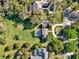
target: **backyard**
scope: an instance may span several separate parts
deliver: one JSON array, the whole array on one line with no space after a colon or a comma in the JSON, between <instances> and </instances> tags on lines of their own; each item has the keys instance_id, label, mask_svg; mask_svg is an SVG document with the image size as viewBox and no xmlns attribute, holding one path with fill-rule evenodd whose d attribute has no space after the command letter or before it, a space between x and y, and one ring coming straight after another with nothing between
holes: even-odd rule
<instances>
[{"instance_id":1,"label":"backyard","mask_svg":"<svg viewBox=\"0 0 79 59\"><path fill-rule=\"evenodd\" d=\"M0 45L1 49L0 49L0 59L4 59L5 57L4 55L6 55L7 54L8 55L8 54L14 54L16 52L16 50L12 50L12 48L14 43L19 42L20 44L19 43L20 47L22 46L22 43L24 43L24 42L29 42L31 47L33 44L35 44L35 43L39 43L39 39L38 38L35 38L32 36L32 32L30 32L30 30L24 30L19 28L17 28L13 26L14 22L10 20L5 20L3 21L6 28L6 31L3 37L5 37L6 40L7 42L5 45ZM11 50L10 51L4 52L4 50L6 46L10 46L11 47ZM15 35L18 35L19 36L19 40L16 40L14 39ZM20 24L19 24L20 25ZM23 27L23 26L22 26ZM3 57L4 57L4 58Z\"/></svg>"}]
</instances>

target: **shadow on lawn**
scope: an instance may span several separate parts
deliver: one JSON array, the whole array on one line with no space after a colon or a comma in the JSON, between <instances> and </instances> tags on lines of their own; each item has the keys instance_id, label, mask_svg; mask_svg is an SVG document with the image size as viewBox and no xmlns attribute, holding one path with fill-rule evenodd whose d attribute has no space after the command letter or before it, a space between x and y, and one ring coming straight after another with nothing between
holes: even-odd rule
<instances>
[{"instance_id":1,"label":"shadow on lawn","mask_svg":"<svg viewBox=\"0 0 79 59\"><path fill-rule=\"evenodd\" d=\"M24 30L28 29L32 29L33 28L33 24L29 21L32 19L29 18L31 17L27 18L23 21Z\"/></svg>"},{"instance_id":2,"label":"shadow on lawn","mask_svg":"<svg viewBox=\"0 0 79 59\"><path fill-rule=\"evenodd\" d=\"M19 15L7 15L5 18L8 20L10 20L18 24L22 23L22 20L17 16Z\"/></svg>"},{"instance_id":3,"label":"shadow on lawn","mask_svg":"<svg viewBox=\"0 0 79 59\"><path fill-rule=\"evenodd\" d=\"M24 27L23 30L32 29L33 27L33 25L30 21L30 17L29 17L25 19L24 20L19 18L18 15L7 15L5 18L5 19L13 21L14 23L18 25L19 24L23 24Z\"/></svg>"}]
</instances>

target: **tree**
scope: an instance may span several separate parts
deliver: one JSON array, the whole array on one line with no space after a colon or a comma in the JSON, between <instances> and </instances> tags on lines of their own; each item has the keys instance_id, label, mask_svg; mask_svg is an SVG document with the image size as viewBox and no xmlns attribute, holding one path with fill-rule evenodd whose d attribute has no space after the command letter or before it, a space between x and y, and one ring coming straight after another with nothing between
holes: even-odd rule
<instances>
[{"instance_id":1,"label":"tree","mask_svg":"<svg viewBox=\"0 0 79 59\"><path fill-rule=\"evenodd\" d=\"M23 44L22 48L26 48L26 49L30 48L30 43L27 43L27 42Z\"/></svg>"},{"instance_id":2,"label":"tree","mask_svg":"<svg viewBox=\"0 0 79 59\"><path fill-rule=\"evenodd\" d=\"M4 51L8 51L12 49L11 48L10 46L6 46L4 50Z\"/></svg>"},{"instance_id":3,"label":"tree","mask_svg":"<svg viewBox=\"0 0 79 59\"><path fill-rule=\"evenodd\" d=\"M79 59L79 55L77 54L75 54L71 56L72 58L70 59Z\"/></svg>"},{"instance_id":4,"label":"tree","mask_svg":"<svg viewBox=\"0 0 79 59\"><path fill-rule=\"evenodd\" d=\"M71 27L75 29L75 31L78 27L79 29L79 21L77 21L77 22L71 25Z\"/></svg>"},{"instance_id":5,"label":"tree","mask_svg":"<svg viewBox=\"0 0 79 59\"><path fill-rule=\"evenodd\" d=\"M61 3L61 8L63 9L67 7L68 6L67 1L68 0L63 0Z\"/></svg>"},{"instance_id":6,"label":"tree","mask_svg":"<svg viewBox=\"0 0 79 59\"><path fill-rule=\"evenodd\" d=\"M20 43L14 43L13 48L14 49L18 49L20 47Z\"/></svg>"},{"instance_id":7,"label":"tree","mask_svg":"<svg viewBox=\"0 0 79 59\"><path fill-rule=\"evenodd\" d=\"M19 35L16 34L14 38L15 40L19 40L20 39Z\"/></svg>"},{"instance_id":8,"label":"tree","mask_svg":"<svg viewBox=\"0 0 79 59\"><path fill-rule=\"evenodd\" d=\"M33 15L31 15L31 20L32 22L30 23L37 24L38 24L44 20L48 19L47 18L46 14L41 10L38 10L34 11Z\"/></svg>"},{"instance_id":9,"label":"tree","mask_svg":"<svg viewBox=\"0 0 79 59\"><path fill-rule=\"evenodd\" d=\"M77 41L72 41L68 42L66 45L65 43L65 48L67 52L73 52L77 51L78 47L77 46Z\"/></svg>"},{"instance_id":10,"label":"tree","mask_svg":"<svg viewBox=\"0 0 79 59\"><path fill-rule=\"evenodd\" d=\"M54 38L53 37L51 41L48 45L48 47L51 47L53 49L56 54L61 52L64 48L63 43L59 40Z\"/></svg>"},{"instance_id":11,"label":"tree","mask_svg":"<svg viewBox=\"0 0 79 59\"><path fill-rule=\"evenodd\" d=\"M6 59L10 59L12 57L11 54L8 54L6 57Z\"/></svg>"},{"instance_id":12,"label":"tree","mask_svg":"<svg viewBox=\"0 0 79 59\"><path fill-rule=\"evenodd\" d=\"M31 48L31 50L35 50L35 49L40 47L40 44L34 44Z\"/></svg>"},{"instance_id":13,"label":"tree","mask_svg":"<svg viewBox=\"0 0 79 59\"><path fill-rule=\"evenodd\" d=\"M77 39L78 37L78 35L76 34L78 34L76 30L72 28L67 28L63 30L62 33L67 39Z\"/></svg>"},{"instance_id":14,"label":"tree","mask_svg":"<svg viewBox=\"0 0 79 59\"><path fill-rule=\"evenodd\" d=\"M78 10L79 9L78 5L79 6L78 2L76 2L72 4L71 7L74 11Z\"/></svg>"},{"instance_id":15,"label":"tree","mask_svg":"<svg viewBox=\"0 0 79 59\"><path fill-rule=\"evenodd\" d=\"M77 23L72 24L72 26L71 27L77 31L79 36L79 21L75 22Z\"/></svg>"},{"instance_id":16,"label":"tree","mask_svg":"<svg viewBox=\"0 0 79 59\"><path fill-rule=\"evenodd\" d=\"M5 44L7 43L6 38L4 36L0 35L0 44L4 45Z\"/></svg>"},{"instance_id":17,"label":"tree","mask_svg":"<svg viewBox=\"0 0 79 59\"><path fill-rule=\"evenodd\" d=\"M50 17L49 16L49 21L53 21L53 23L62 23L63 21L62 14L62 10L56 10L54 16L49 15Z\"/></svg>"}]
</instances>

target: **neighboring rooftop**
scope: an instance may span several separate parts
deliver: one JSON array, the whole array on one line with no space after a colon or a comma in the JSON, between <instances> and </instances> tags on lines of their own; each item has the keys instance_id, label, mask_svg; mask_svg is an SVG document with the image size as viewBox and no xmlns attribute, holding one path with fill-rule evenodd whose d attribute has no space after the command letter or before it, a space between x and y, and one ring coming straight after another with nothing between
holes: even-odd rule
<instances>
[{"instance_id":1,"label":"neighboring rooftop","mask_svg":"<svg viewBox=\"0 0 79 59\"><path fill-rule=\"evenodd\" d=\"M42 25L40 29L39 29L34 32L36 34L34 35L40 37L42 42L44 42L46 37L47 37L48 33L48 28L47 28L49 24L49 22L45 20L44 20L41 25Z\"/></svg>"},{"instance_id":2,"label":"neighboring rooftop","mask_svg":"<svg viewBox=\"0 0 79 59\"><path fill-rule=\"evenodd\" d=\"M68 16L69 20L73 21L74 19L75 21L79 20L79 11L75 12L71 12L73 13L69 14L69 18Z\"/></svg>"},{"instance_id":3,"label":"neighboring rooftop","mask_svg":"<svg viewBox=\"0 0 79 59\"><path fill-rule=\"evenodd\" d=\"M31 6L30 7L30 12L37 10L44 9L46 9L50 12L48 13L53 13L51 12L55 11L56 7L55 8L55 4L52 4L47 1L49 0L40 0L42 1L37 1L33 2Z\"/></svg>"},{"instance_id":4,"label":"neighboring rooftop","mask_svg":"<svg viewBox=\"0 0 79 59\"><path fill-rule=\"evenodd\" d=\"M42 27L47 28L49 22L45 20L42 22Z\"/></svg>"},{"instance_id":5,"label":"neighboring rooftop","mask_svg":"<svg viewBox=\"0 0 79 59\"><path fill-rule=\"evenodd\" d=\"M48 33L48 29L46 28L42 28L41 31L41 38L44 39L47 37Z\"/></svg>"},{"instance_id":6,"label":"neighboring rooftop","mask_svg":"<svg viewBox=\"0 0 79 59\"><path fill-rule=\"evenodd\" d=\"M47 52L45 48L38 48L34 50L32 56L31 55L30 59L48 59L48 50Z\"/></svg>"},{"instance_id":7,"label":"neighboring rooftop","mask_svg":"<svg viewBox=\"0 0 79 59\"><path fill-rule=\"evenodd\" d=\"M73 21L79 20L79 10L75 11L77 12L74 11L73 12L71 8L68 8L64 10L64 17L68 18L68 20Z\"/></svg>"}]
</instances>

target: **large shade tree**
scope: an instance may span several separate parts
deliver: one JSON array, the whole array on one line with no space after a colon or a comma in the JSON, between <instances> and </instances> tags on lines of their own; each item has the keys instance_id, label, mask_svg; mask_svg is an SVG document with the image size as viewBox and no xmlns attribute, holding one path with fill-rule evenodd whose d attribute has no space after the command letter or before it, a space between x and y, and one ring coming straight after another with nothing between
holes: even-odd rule
<instances>
[{"instance_id":1,"label":"large shade tree","mask_svg":"<svg viewBox=\"0 0 79 59\"><path fill-rule=\"evenodd\" d=\"M48 48L50 48L57 54L61 52L62 50L63 52L64 47L62 42L59 40L55 38L52 38L51 42L48 44Z\"/></svg>"},{"instance_id":2,"label":"large shade tree","mask_svg":"<svg viewBox=\"0 0 79 59\"><path fill-rule=\"evenodd\" d=\"M63 30L62 33L67 39L74 39L78 38L78 35L76 34L78 34L76 30L71 28L67 28Z\"/></svg>"},{"instance_id":3,"label":"large shade tree","mask_svg":"<svg viewBox=\"0 0 79 59\"><path fill-rule=\"evenodd\" d=\"M71 41L65 44L65 48L67 52L73 52L77 51L78 47L77 46L77 41Z\"/></svg>"},{"instance_id":4,"label":"large shade tree","mask_svg":"<svg viewBox=\"0 0 79 59\"><path fill-rule=\"evenodd\" d=\"M32 0L5 0L6 1L2 0L3 1L3 4L2 5L0 4L1 9L0 10L3 11L1 12L2 13L2 15L4 14L5 16L9 16L10 18L11 16L18 16L20 19L25 19L26 17L25 16L29 16L27 15L28 14L28 8L32 2ZM2 12L3 12L3 13ZM19 16L20 16L20 17ZM15 17L14 18L15 18Z\"/></svg>"}]
</instances>

